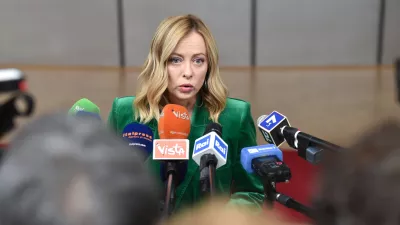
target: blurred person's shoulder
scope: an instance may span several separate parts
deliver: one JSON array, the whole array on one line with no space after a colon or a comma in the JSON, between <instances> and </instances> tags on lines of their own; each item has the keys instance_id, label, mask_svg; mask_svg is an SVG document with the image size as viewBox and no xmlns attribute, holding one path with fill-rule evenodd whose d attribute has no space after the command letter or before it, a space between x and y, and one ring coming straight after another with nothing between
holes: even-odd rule
<instances>
[{"instance_id":1,"label":"blurred person's shoulder","mask_svg":"<svg viewBox=\"0 0 400 225\"><path fill-rule=\"evenodd\" d=\"M284 222L283 215L278 214L275 212L269 211L271 212L266 211L262 213L254 213L252 209L245 206L227 204L226 199L222 199L217 198L212 200L201 203L189 210L187 210L182 213L178 214L173 218L166 223L166 225L182 225L186 224L197 225L207 224L212 225L222 224L239 225L246 225L244 224L253 225L290 225L291 223Z\"/></svg>"}]
</instances>

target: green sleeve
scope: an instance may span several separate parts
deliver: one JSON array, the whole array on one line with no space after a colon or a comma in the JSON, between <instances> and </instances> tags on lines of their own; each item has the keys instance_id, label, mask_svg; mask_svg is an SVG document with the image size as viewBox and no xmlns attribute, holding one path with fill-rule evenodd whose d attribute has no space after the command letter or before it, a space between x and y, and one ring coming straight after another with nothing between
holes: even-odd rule
<instances>
[{"instance_id":1,"label":"green sleeve","mask_svg":"<svg viewBox=\"0 0 400 225\"><path fill-rule=\"evenodd\" d=\"M256 138L256 130L255 126L254 121L251 115L250 104L246 103L245 111L241 120L240 129L240 133L238 139L238 148L235 152L237 155L234 157L235 161L233 165L233 182L235 194L234 192L231 196L231 198L229 203L252 206L261 210L264 196L263 193L263 186L260 180L256 175L247 173L242 166L240 160L240 153L243 148L257 145Z\"/></svg>"},{"instance_id":2,"label":"green sleeve","mask_svg":"<svg viewBox=\"0 0 400 225\"><path fill-rule=\"evenodd\" d=\"M113 131L117 133L118 132L117 125L117 106L118 98L115 98L113 102L112 107L108 116L108 119L107 123L109 128Z\"/></svg>"}]
</instances>

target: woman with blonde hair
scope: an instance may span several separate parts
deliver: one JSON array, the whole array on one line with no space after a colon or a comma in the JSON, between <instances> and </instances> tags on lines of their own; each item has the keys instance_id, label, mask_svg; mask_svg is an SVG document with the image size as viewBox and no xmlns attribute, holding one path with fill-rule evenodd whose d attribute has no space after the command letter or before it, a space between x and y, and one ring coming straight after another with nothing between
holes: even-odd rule
<instances>
[{"instance_id":1,"label":"woman with blonde hair","mask_svg":"<svg viewBox=\"0 0 400 225\"><path fill-rule=\"evenodd\" d=\"M153 38L148 56L143 69L139 76L140 85L136 97L127 97L115 98L108 120L109 125L120 135L127 124L136 122L148 125L154 133L154 138L159 138L157 127L161 111L166 104L177 104L186 107L191 117L191 130L188 138L190 142L190 155L192 155L194 141L202 135L206 126L212 122L219 123L223 128L222 137L229 147L227 163L216 171L215 185L218 193L230 195L230 203L255 206L261 208L263 197L263 187L256 176L247 174L240 162L240 152L242 148L256 145L256 131L250 108L250 104L245 101L227 97L227 89L223 82L219 73L217 45L209 29L198 17L191 15L168 17L160 23ZM176 193L175 211L186 205L192 205L202 199L199 188L200 184L198 166L193 160L189 160L187 167L187 172L182 183L177 186ZM149 157L148 162L156 176L160 176L160 162Z\"/></svg>"}]
</instances>

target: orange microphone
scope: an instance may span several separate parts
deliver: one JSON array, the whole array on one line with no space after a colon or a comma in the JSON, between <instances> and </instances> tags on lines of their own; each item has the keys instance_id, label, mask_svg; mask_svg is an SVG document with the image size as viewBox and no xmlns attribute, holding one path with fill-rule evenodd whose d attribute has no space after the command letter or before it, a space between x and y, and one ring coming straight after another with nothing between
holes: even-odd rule
<instances>
[{"instance_id":1,"label":"orange microphone","mask_svg":"<svg viewBox=\"0 0 400 225\"><path fill-rule=\"evenodd\" d=\"M153 160L189 160L189 141L187 138L190 132L190 127L191 125L188 111L185 107L178 105L172 104L168 104L163 108L158 124L158 130L160 138L153 141Z\"/></svg>"},{"instance_id":2,"label":"orange microphone","mask_svg":"<svg viewBox=\"0 0 400 225\"><path fill-rule=\"evenodd\" d=\"M184 107L179 105L173 104L167 104L163 109L159 119L158 128L159 135L161 139L185 139L189 136L190 130L191 125L188 110Z\"/></svg>"},{"instance_id":3,"label":"orange microphone","mask_svg":"<svg viewBox=\"0 0 400 225\"><path fill-rule=\"evenodd\" d=\"M162 182L167 181L164 208L164 216L167 217L171 215L174 207L175 199L175 188L184 179L187 167L187 160L189 160L189 142L188 137L190 132L191 124L188 111L185 107L173 104L167 104L162 110L158 124L158 131L160 138L153 141L153 160L158 160L162 161L160 168Z\"/></svg>"}]
</instances>

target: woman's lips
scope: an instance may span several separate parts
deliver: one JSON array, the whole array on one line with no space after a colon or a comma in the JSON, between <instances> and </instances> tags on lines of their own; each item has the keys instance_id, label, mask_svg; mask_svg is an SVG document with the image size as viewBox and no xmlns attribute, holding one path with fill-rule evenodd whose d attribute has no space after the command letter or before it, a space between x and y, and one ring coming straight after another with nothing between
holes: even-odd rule
<instances>
[{"instance_id":1,"label":"woman's lips","mask_svg":"<svg viewBox=\"0 0 400 225\"><path fill-rule=\"evenodd\" d=\"M194 90L194 87L192 85L188 84L183 84L185 85L180 85L179 88L180 91L184 93L188 93Z\"/></svg>"}]
</instances>

